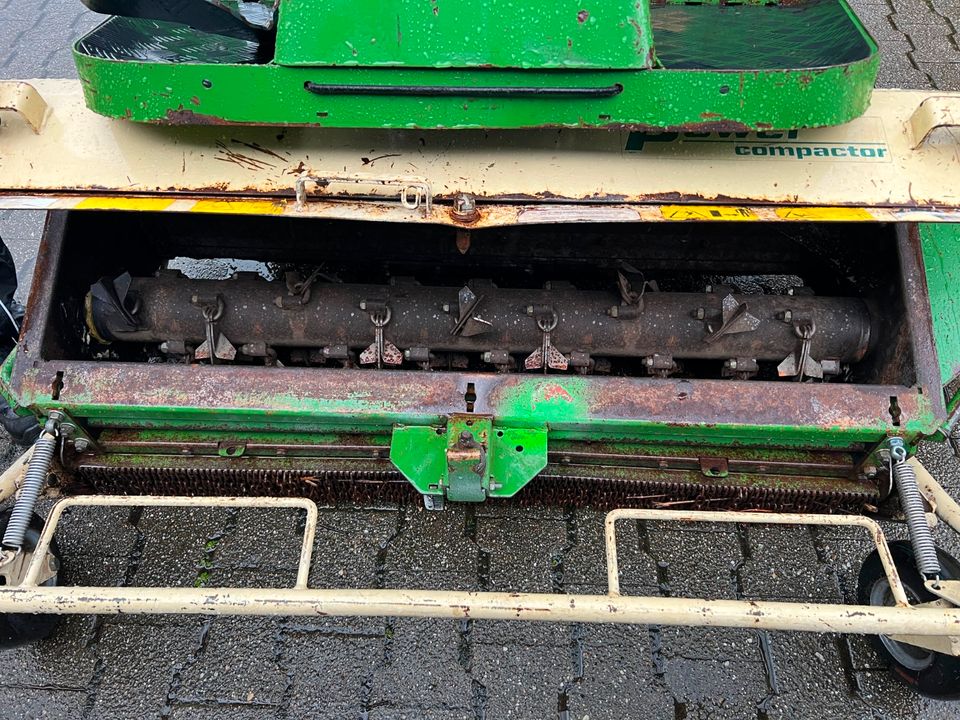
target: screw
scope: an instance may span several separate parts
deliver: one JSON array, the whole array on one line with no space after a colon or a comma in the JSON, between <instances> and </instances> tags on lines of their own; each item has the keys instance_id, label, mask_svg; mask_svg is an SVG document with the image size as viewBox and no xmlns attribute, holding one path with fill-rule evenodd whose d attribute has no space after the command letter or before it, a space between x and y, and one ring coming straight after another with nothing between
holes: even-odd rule
<instances>
[{"instance_id":1,"label":"screw","mask_svg":"<svg viewBox=\"0 0 960 720\"><path fill-rule=\"evenodd\" d=\"M477 210L475 199L470 195L461 193L454 200L453 209L452 213L456 219L465 222L472 222L476 220L479 214Z\"/></svg>"}]
</instances>

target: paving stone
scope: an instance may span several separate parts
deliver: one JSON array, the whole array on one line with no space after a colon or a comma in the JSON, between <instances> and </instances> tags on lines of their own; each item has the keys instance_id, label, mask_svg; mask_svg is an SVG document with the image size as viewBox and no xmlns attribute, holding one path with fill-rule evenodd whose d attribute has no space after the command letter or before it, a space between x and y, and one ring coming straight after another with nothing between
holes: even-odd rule
<instances>
[{"instance_id":1,"label":"paving stone","mask_svg":"<svg viewBox=\"0 0 960 720\"><path fill-rule=\"evenodd\" d=\"M236 511L220 508L144 508L138 527L145 537L140 560L132 582L142 586L155 587L177 586L182 587L192 587L202 585L216 558L216 549L231 533L231 520Z\"/></svg>"},{"instance_id":2,"label":"paving stone","mask_svg":"<svg viewBox=\"0 0 960 720\"><path fill-rule=\"evenodd\" d=\"M593 720L619 720L630 717L668 718L673 714L673 700L669 693L661 691L657 686L652 659L649 630L644 626L631 627L583 624L574 635L577 644L572 649L574 668L579 670L566 689L566 702L571 718L589 717Z\"/></svg>"},{"instance_id":3,"label":"paving stone","mask_svg":"<svg viewBox=\"0 0 960 720\"><path fill-rule=\"evenodd\" d=\"M567 543L567 526L562 518L550 519L507 517L495 517L479 516L478 520L477 539L478 546L489 553L489 577L490 589L532 592L549 592L554 586L555 557Z\"/></svg>"},{"instance_id":4,"label":"paving stone","mask_svg":"<svg viewBox=\"0 0 960 720\"><path fill-rule=\"evenodd\" d=\"M894 12L892 16L895 25L898 21L919 24L941 24L944 18L936 12L933 7L922 0L890 0Z\"/></svg>"},{"instance_id":5,"label":"paving stone","mask_svg":"<svg viewBox=\"0 0 960 720\"><path fill-rule=\"evenodd\" d=\"M198 703L189 705L175 705L171 710L168 716L171 720L209 720L214 717L218 720L266 720L283 717L280 713L280 708L255 704L241 705L222 703Z\"/></svg>"},{"instance_id":6,"label":"paving stone","mask_svg":"<svg viewBox=\"0 0 960 720\"><path fill-rule=\"evenodd\" d=\"M415 711L441 716L462 717L473 717L472 693L474 684L471 672L470 621L395 618L390 620L383 663L379 670L374 674L370 684L370 706L377 709L377 713L371 712L371 717L392 717Z\"/></svg>"},{"instance_id":7,"label":"paving stone","mask_svg":"<svg viewBox=\"0 0 960 720\"><path fill-rule=\"evenodd\" d=\"M323 511L320 516L314 548L310 582L312 587L375 587L382 583L382 577L388 543L397 533L400 514L397 509L387 510L367 510L351 512Z\"/></svg>"},{"instance_id":8,"label":"paving stone","mask_svg":"<svg viewBox=\"0 0 960 720\"><path fill-rule=\"evenodd\" d=\"M4 708L3 712L8 713L13 710L15 714L6 714L5 717L21 720L82 720L86 717L84 710L87 697L84 691L49 689L39 689L30 687L0 686L0 707Z\"/></svg>"},{"instance_id":9,"label":"paving stone","mask_svg":"<svg viewBox=\"0 0 960 720\"><path fill-rule=\"evenodd\" d=\"M90 716L100 718L125 718L138 719L157 715L167 707L171 690L183 668L191 662L201 645L205 621L195 618L182 618L178 625L155 626L118 621L106 623L100 633L95 652L104 660L101 674L91 689Z\"/></svg>"},{"instance_id":10,"label":"paving stone","mask_svg":"<svg viewBox=\"0 0 960 720\"><path fill-rule=\"evenodd\" d=\"M357 717L369 702L371 682L377 669L383 662L385 635L384 625L381 620L379 635L369 634L363 631L330 633L312 631L304 632L292 629L286 631L282 649L282 659L286 667L294 670L288 710L291 717L334 716L325 714L332 708L343 708L342 717ZM358 629L364 626L350 620Z\"/></svg>"},{"instance_id":11,"label":"paving stone","mask_svg":"<svg viewBox=\"0 0 960 720\"><path fill-rule=\"evenodd\" d=\"M648 553L658 564L659 577L668 595L718 599L725 598L736 599L735 571L742 558L740 546L732 526L691 525L681 529L675 524L664 522L660 523L647 523L646 538Z\"/></svg>"},{"instance_id":12,"label":"paving stone","mask_svg":"<svg viewBox=\"0 0 960 720\"><path fill-rule=\"evenodd\" d=\"M484 709L487 718L538 719L557 716L560 690L572 673L569 652L569 645L566 641L558 647L554 645L479 644L473 649L472 676L477 682L478 705Z\"/></svg>"},{"instance_id":13,"label":"paving stone","mask_svg":"<svg viewBox=\"0 0 960 720\"><path fill-rule=\"evenodd\" d=\"M418 505L406 509L402 530L388 545L384 561L383 585L387 587L410 587L424 589L440 587L463 590L479 590L478 565L479 549L474 538L476 523L470 508L450 507L441 512L427 511Z\"/></svg>"},{"instance_id":14,"label":"paving stone","mask_svg":"<svg viewBox=\"0 0 960 720\"><path fill-rule=\"evenodd\" d=\"M749 555L738 572L741 582L744 596L753 599L794 599L810 601L840 600L833 568L819 560L817 550L809 529L796 527L749 525L742 530L748 541Z\"/></svg>"},{"instance_id":15,"label":"paving stone","mask_svg":"<svg viewBox=\"0 0 960 720\"><path fill-rule=\"evenodd\" d=\"M180 676L177 697L188 699L192 702L204 701L208 704L239 706L245 703L261 705L280 705L287 685L287 673L281 662L281 620L276 618L222 617L212 620L205 642L205 648L196 661L185 667Z\"/></svg>"},{"instance_id":16,"label":"paving stone","mask_svg":"<svg viewBox=\"0 0 960 720\"><path fill-rule=\"evenodd\" d=\"M942 28L938 27L926 36L921 42L915 40L914 35L909 36L917 48L911 53L911 60L916 63L935 63L960 62L960 53L953 38L940 34Z\"/></svg>"}]
</instances>

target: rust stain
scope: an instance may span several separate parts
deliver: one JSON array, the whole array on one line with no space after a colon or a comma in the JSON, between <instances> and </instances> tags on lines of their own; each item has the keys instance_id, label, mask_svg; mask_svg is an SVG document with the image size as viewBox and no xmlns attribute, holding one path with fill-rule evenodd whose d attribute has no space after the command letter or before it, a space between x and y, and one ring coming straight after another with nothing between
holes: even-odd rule
<instances>
[{"instance_id":1,"label":"rust stain","mask_svg":"<svg viewBox=\"0 0 960 720\"><path fill-rule=\"evenodd\" d=\"M572 402L572 398L568 391L562 385L549 385L544 388L543 398L548 401L557 398L561 398L569 402Z\"/></svg>"},{"instance_id":2,"label":"rust stain","mask_svg":"<svg viewBox=\"0 0 960 720\"><path fill-rule=\"evenodd\" d=\"M234 124L216 116L200 114L195 112L180 105L177 109L168 109L165 115L166 123L176 125L230 125Z\"/></svg>"},{"instance_id":3,"label":"rust stain","mask_svg":"<svg viewBox=\"0 0 960 720\"><path fill-rule=\"evenodd\" d=\"M237 152L227 147L225 142L219 140L215 143L219 149L219 153L215 158L216 160L234 163L247 170L262 170L269 167L277 167L272 163L248 156ZM247 143L240 143L245 145Z\"/></svg>"},{"instance_id":4,"label":"rust stain","mask_svg":"<svg viewBox=\"0 0 960 720\"><path fill-rule=\"evenodd\" d=\"M253 150L276 158L282 161L286 162L287 158L263 146L256 142L247 142L235 139L232 139L231 142L242 145Z\"/></svg>"}]
</instances>

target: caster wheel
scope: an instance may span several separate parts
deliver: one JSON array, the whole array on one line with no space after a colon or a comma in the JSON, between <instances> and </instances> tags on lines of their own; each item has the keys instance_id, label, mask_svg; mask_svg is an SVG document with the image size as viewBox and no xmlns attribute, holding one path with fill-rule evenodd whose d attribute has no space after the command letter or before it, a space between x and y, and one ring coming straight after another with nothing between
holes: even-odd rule
<instances>
[{"instance_id":1,"label":"caster wheel","mask_svg":"<svg viewBox=\"0 0 960 720\"><path fill-rule=\"evenodd\" d=\"M894 676L921 694L928 697L945 700L960 700L960 657L951 656L895 641L883 635L872 635L871 640L878 653L889 661ZM916 567L914 551L909 541L889 542L889 548L910 604L929 602L938 599L924 587L923 580ZM865 560L859 573L858 598L860 604L894 606L894 600L878 553L875 549ZM941 578L946 579L960 579L960 562L938 548L937 552L941 567Z\"/></svg>"},{"instance_id":2,"label":"caster wheel","mask_svg":"<svg viewBox=\"0 0 960 720\"><path fill-rule=\"evenodd\" d=\"M42 428L34 416L17 416L4 399L0 397L0 424L15 444L26 447L34 444L39 437Z\"/></svg>"},{"instance_id":3,"label":"caster wheel","mask_svg":"<svg viewBox=\"0 0 960 720\"><path fill-rule=\"evenodd\" d=\"M0 614L0 649L6 649L42 640L50 635L59 621L59 615L41 614L14 613L12 614ZM23 548L24 554L31 554L37 545L45 522L35 513L24 537ZM5 532L12 510L8 508L0 512L0 537ZM59 553L54 539L50 547L50 552L53 556L51 569L59 568ZM54 570L54 574L41 584L48 586L56 586L57 576ZM7 584L8 578L0 573L0 584Z\"/></svg>"}]
</instances>

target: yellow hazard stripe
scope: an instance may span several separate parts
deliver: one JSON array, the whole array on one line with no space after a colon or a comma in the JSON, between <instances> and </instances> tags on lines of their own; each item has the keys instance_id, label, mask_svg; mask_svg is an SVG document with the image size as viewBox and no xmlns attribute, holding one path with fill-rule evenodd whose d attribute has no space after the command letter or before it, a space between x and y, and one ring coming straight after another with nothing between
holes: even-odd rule
<instances>
[{"instance_id":1,"label":"yellow hazard stripe","mask_svg":"<svg viewBox=\"0 0 960 720\"><path fill-rule=\"evenodd\" d=\"M782 207L774 209L776 214L779 218L786 220L815 221L870 221L874 219L874 215L865 209L861 208L833 207Z\"/></svg>"},{"instance_id":2,"label":"yellow hazard stripe","mask_svg":"<svg viewBox=\"0 0 960 720\"><path fill-rule=\"evenodd\" d=\"M142 211L162 211L171 206L176 199L168 198L138 197L109 197L88 197L75 205L75 209L94 210L119 210Z\"/></svg>"},{"instance_id":3,"label":"yellow hazard stripe","mask_svg":"<svg viewBox=\"0 0 960 720\"><path fill-rule=\"evenodd\" d=\"M286 201L209 199L198 201L190 208L189 212L240 214L256 214L260 215L283 214L285 209Z\"/></svg>"}]
</instances>

